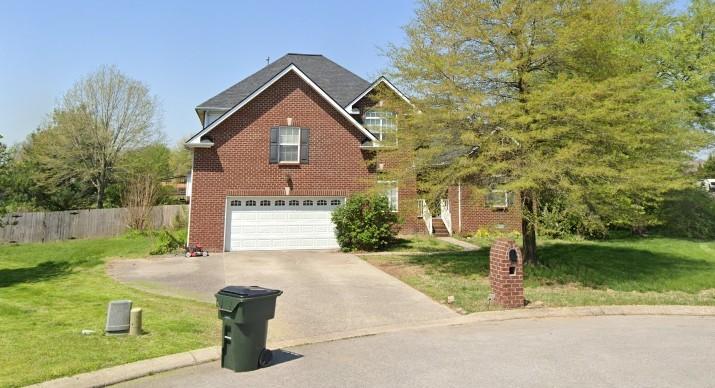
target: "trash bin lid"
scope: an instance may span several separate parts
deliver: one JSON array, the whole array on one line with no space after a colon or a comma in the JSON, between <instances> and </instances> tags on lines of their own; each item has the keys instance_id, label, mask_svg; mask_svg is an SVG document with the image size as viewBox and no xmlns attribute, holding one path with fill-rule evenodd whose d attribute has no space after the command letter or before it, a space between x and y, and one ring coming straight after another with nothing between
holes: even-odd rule
<instances>
[{"instance_id":1,"label":"trash bin lid","mask_svg":"<svg viewBox=\"0 0 715 388\"><path fill-rule=\"evenodd\" d=\"M282 294L282 291L255 286L227 286L219 291L218 294L229 296L238 297L244 299L256 298L274 295L278 295Z\"/></svg>"}]
</instances>

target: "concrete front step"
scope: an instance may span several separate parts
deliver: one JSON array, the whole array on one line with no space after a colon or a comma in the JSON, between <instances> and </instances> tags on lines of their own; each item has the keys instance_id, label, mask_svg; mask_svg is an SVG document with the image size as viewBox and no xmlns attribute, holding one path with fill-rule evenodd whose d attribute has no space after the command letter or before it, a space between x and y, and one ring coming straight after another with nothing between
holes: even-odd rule
<instances>
[{"instance_id":1,"label":"concrete front step","mask_svg":"<svg viewBox=\"0 0 715 388\"><path fill-rule=\"evenodd\" d=\"M441 218L433 218L432 223L433 231L433 235L439 237L445 237L450 236L449 232L446 226Z\"/></svg>"}]
</instances>

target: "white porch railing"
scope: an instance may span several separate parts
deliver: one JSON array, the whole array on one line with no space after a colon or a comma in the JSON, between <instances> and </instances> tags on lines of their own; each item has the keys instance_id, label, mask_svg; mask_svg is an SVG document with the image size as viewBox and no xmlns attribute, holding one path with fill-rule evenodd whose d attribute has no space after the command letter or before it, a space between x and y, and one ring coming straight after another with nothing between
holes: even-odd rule
<instances>
[{"instance_id":1,"label":"white porch railing","mask_svg":"<svg viewBox=\"0 0 715 388\"><path fill-rule=\"evenodd\" d=\"M451 213L450 209L449 200L445 199L440 199L440 217L444 224L447 229L450 236L452 235L452 224Z\"/></svg>"},{"instance_id":2,"label":"white porch railing","mask_svg":"<svg viewBox=\"0 0 715 388\"><path fill-rule=\"evenodd\" d=\"M418 199L418 205L419 213L425 223L428 234L433 235L432 219L432 215L429 209L429 207L424 199Z\"/></svg>"}]
</instances>

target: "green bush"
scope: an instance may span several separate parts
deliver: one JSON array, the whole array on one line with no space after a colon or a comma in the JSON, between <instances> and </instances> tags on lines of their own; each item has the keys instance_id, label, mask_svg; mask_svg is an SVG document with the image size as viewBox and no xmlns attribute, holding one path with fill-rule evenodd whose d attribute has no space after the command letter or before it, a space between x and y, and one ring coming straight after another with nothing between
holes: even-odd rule
<instances>
[{"instance_id":1,"label":"green bush","mask_svg":"<svg viewBox=\"0 0 715 388\"><path fill-rule=\"evenodd\" d=\"M347 251L359 250L370 251L384 249L394 240L396 233L395 227L399 220L396 214L390 210L387 198L381 195L356 194L347 199L345 204L337 208L332 215L332 219L336 227L337 240L342 250Z\"/></svg>"},{"instance_id":2,"label":"green bush","mask_svg":"<svg viewBox=\"0 0 715 388\"><path fill-rule=\"evenodd\" d=\"M151 255L160 255L175 252L186 245L186 230L178 230L174 232L167 230L161 230L157 233L155 245L150 252Z\"/></svg>"},{"instance_id":3,"label":"green bush","mask_svg":"<svg viewBox=\"0 0 715 388\"><path fill-rule=\"evenodd\" d=\"M711 239L715 238L715 198L710 194L699 188L694 188L671 193L664 203L660 210L658 218L662 221L662 225L656 230L661 233L673 237L679 237L701 239Z\"/></svg>"},{"instance_id":4,"label":"green bush","mask_svg":"<svg viewBox=\"0 0 715 388\"><path fill-rule=\"evenodd\" d=\"M474 234L472 238L477 241L481 244L490 245L496 239L505 237L513 240L518 242L522 239L521 232L517 231L511 231L507 232L499 230L491 230L483 228L479 228Z\"/></svg>"},{"instance_id":5,"label":"green bush","mask_svg":"<svg viewBox=\"0 0 715 388\"><path fill-rule=\"evenodd\" d=\"M562 239L570 239L578 237L594 238L598 239L607 237L608 230L599 217L581 209L565 206L557 202L550 204L544 205L540 210L537 217L537 231L539 235L547 238Z\"/></svg>"}]
</instances>

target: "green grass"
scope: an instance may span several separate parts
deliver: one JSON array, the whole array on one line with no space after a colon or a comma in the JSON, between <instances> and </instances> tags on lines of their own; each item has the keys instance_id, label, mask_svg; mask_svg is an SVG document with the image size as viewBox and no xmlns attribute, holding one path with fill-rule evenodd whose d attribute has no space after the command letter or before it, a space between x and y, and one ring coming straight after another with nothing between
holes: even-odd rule
<instances>
[{"instance_id":1,"label":"green grass","mask_svg":"<svg viewBox=\"0 0 715 388\"><path fill-rule=\"evenodd\" d=\"M194 349L217 344L219 326L214 307L210 304L160 296L136 290L112 280L105 273L105 260L115 257L142 257L147 255L152 243L149 237L136 236L109 239L83 240L14 246L0 245L0 366L0 386L19 386L125 363ZM102 335L108 301L117 299L131 299L136 307L142 307L145 335L138 337L118 336L110 337ZM80 333L82 329L96 330L94 335L83 337Z\"/></svg>"},{"instance_id":2,"label":"green grass","mask_svg":"<svg viewBox=\"0 0 715 388\"><path fill-rule=\"evenodd\" d=\"M462 251L463 249L457 246L430 236L411 235L409 236L400 236L384 251L393 252L437 252Z\"/></svg>"},{"instance_id":3,"label":"green grass","mask_svg":"<svg viewBox=\"0 0 715 388\"><path fill-rule=\"evenodd\" d=\"M668 304L715 305L715 242L694 241L657 237L594 241L548 241L541 244L538 249L541 265L525 267L525 298L531 302L540 302L547 306L635 304ZM455 306L470 312L499 308L486 303L489 293L488 270L488 248L473 252L460 252L430 255L366 256L363 258L439 301L443 301L450 295L455 296Z\"/></svg>"}]
</instances>

